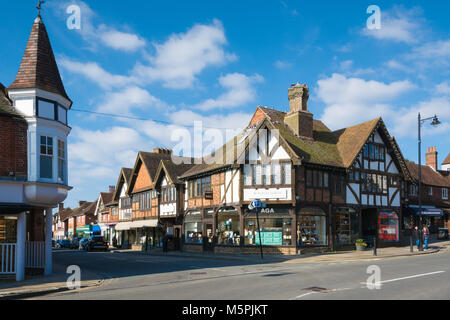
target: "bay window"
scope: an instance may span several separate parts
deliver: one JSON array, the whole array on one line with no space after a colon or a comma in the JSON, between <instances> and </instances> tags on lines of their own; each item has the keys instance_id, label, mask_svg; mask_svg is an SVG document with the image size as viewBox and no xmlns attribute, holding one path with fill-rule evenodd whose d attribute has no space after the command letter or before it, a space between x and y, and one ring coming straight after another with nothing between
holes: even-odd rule
<instances>
[{"instance_id":1,"label":"bay window","mask_svg":"<svg viewBox=\"0 0 450 320\"><path fill-rule=\"evenodd\" d=\"M45 136L40 136L40 178L49 179L53 178L53 138Z\"/></svg>"},{"instance_id":2,"label":"bay window","mask_svg":"<svg viewBox=\"0 0 450 320\"><path fill-rule=\"evenodd\" d=\"M64 141L58 140L58 181L61 182L65 182L66 178L65 176L66 162L65 142Z\"/></svg>"}]
</instances>

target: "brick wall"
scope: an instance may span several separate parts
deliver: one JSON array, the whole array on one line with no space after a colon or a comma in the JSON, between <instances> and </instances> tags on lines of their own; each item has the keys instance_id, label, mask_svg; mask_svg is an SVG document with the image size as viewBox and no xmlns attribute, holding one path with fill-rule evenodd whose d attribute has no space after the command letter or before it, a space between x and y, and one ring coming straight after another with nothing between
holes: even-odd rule
<instances>
[{"instance_id":1,"label":"brick wall","mask_svg":"<svg viewBox=\"0 0 450 320\"><path fill-rule=\"evenodd\" d=\"M10 176L10 172L14 172L14 177L27 178L27 125L25 121L10 117L0 116L0 176L6 177Z\"/></svg>"}]
</instances>

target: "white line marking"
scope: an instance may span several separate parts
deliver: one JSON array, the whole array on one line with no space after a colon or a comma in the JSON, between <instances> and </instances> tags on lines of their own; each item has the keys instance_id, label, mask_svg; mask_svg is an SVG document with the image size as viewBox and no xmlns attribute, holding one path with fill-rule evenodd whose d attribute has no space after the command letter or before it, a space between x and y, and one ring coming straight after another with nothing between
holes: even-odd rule
<instances>
[{"instance_id":1,"label":"white line marking","mask_svg":"<svg viewBox=\"0 0 450 320\"><path fill-rule=\"evenodd\" d=\"M436 274L445 273L445 271L435 271L437 272L433 272L421 274L410 276L399 278L387 280L382 281L372 284L373 285L381 284L386 283L392 282L409 279L415 278L432 275ZM360 283L362 284L366 284L368 283L362 282Z\"/></svg>"}]
</instances>

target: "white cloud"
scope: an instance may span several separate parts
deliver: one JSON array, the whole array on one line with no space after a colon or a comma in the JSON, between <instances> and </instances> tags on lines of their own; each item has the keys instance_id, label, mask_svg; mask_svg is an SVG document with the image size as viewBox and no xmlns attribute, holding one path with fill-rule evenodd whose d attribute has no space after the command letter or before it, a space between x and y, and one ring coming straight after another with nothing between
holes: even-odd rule
<instances>
[{"instance_id":1,"label":"white cloud","mask_svg":"<svg viewBox=\"0 0 450 320\"><path fill-rule=\"evenodd\" d=\"M165 106L165 103L151 95L148 91L140 88L132 86L117 92L110 92L106 94L105 101L98 107L97 111L102 112L116 113L128 115L130 114L130 110L134 108L156 108L160 107Z\"/></svg>"},{"instance_id":2,"label":"white cloud","mask_svg":"<svg viewBox=\"0 0 450 320\"><path fill-rule=\"evenodd\" d=\"M423 19L421 16L422 11L418 8L407 9L402 6L396 6L390 10L381 10L381 29L376 29L370 30L366 27L362 30L361 34L380 40L385 40L410 44L416 43L423 37L424 29Z\"/></svg>"},{"instance_id":3,"label":"white cloud","mask_svg":"<svg viewBox=\"0 0 450 320\"><path fill-rule=\"evenodd\" d=\"M293 65L290 63L285 61L277 60L274 64L275 67L282 70L285 69L289 68Z\"/></svg>"},{"instance_id":4,"label":"white cloud","mask_svg":"<svg viewBox=\"0 0 450 320\"><path fill-rule=\"evenodd\" d=\"M442 123L439 127L431 127L429 122L423 126L423 135L450 133L450 100L445 97L433 97L427 101L423 101L410 108L403 108L397 112L397 119L392 119L394 124L393 133L399 136L417 136L417 123L418 113L421 113L422 118L437 116Z\"/></svg>"},{"instance_id":5,"label":"white cloud","mask_svg":"<svg viewBox=\"0 0 450 320\"><path fill-rule=\"evenodd\" d=\"M376 118L381 116L389 125L392 134L399 137L417 137L417 118L419 111L423 117L429 117L437 115L442 123L439 127L424 126L423 135L446 134L450 133L450 101L448 97L432 97L426 101L422 101L411 107L394 107L395 99L415 88L413 84L408 81L400 81L387 84L376 81L367 81L356 78L348 78L334 73L332 77L318 81L318 96L326 105L324 112L321 119L331 128L338 129ZM442 88L447 88L443 84Z\"/></svg>"},{"instance_id":6,"label":"white cloud","mask_svg":"<svg viewBox=\"0 0 450 320\"><path fill-rule=\"evenodd\" d=\"M256 98L256 91L253 84L264 81L263 77L257 74L250 76L238 73L233 73L220 77L219 82L222 88L223 88L227 91L215 99L210 99L198 104L193 108L205 111L214 109L233 108L242 106L252 101Z\"/></svg>"},{"instance_id":7,"label":"white cloud","mask_svg":"<svg viewBox=\"0 0 450 320\"><path fill-rule=\"evenodd\" d=\"M120 75L116 75L112 74L105 70L95 62L88 62L84 63L75 61L68 58L63 57L58 60L59 65L63 68L73 73L81 75L87 78L95 83L99 86L104 89L108 89L116 87L122 87L134 81L129 77Z\"/></svg>"},{"instance_id":8,"label":"white cloud","mask_svg":"<svg viewBox=\"0 0 450 320\"><path fill-rule=\"evenodd\" d=\"M219 20L214 20L212 24L208 25L197 24L185 33L179 34L174 34L165 42L161 44L155 43L156 55L149 58L150 64L137 63L134 69L133 74L137 77L145 79L150 82L155 81L162 81L165 87L177 89L191 87L196 80L196 76L202 72L207 67L224 65L228 62L236 60L236 56L225 52L223 47L228 43L225 34L222 24Z\"/></svg>"},{"instance_id":9,"label":"white cloud","mask_svg":"<svg viewBox=\"0 0 450 320\"><path fill-rule=\"evenodd\" d=\"M439 84L438 84L435 89L436 93L440 94L449 95L450 93L450 86L448 82L443 82Z\"/></svg>"},{"instance_id":10,"label":"white cloud","mask_svg":"<svg viewBox=\"0 0 450 320\"><path fill-rule=\"evenodd\" d=\"M135 34L127 33L115 30L107 30L107 27L104 26L99 29L103 31L99 35L102 42L107 46L116 50L128 52L133 52L146 46L146 41Z\"/></svg>"},{"instance_id":11,"label":"white cloud","mask_svg":"<svg viewBox=\"0 0 450 320\"><path fill-rule=\"evenodd\" d=\"M409 91L415 87L410 81L399 81L388 84L372 80L368 81L358 78L348 78L340 74L333 74L332 77L324 79L318 81L317 97L327 105L321 118L330 128L337 129L375 118L380 116L387 117L394 113L393 107L389 104L392 100Z\"/></svg>"},{"instance_id":12,"label":"white cloud","mask_svg":"<svg viewBox=\"0 0 450 320\"><path fill-rule=\"evenodd\" d=\"M103 25L96 26L94 20L97 16L95 12L90 7L86 2L78 0L70 0L72 1L56 2L51 2L51 5L59 16L62 12L66 12L66 8L70 5L76 5L80 7L81 17L81 29L74 29L89 45L89 49L95 51L99 51L99 44L101 43L109 48L116 50L127 52L134 52L146 46L146 42L136 34L130 32L118 31L114 27ZM68 17L63 14L64 19Z\"/></svg>"}]
</instances>

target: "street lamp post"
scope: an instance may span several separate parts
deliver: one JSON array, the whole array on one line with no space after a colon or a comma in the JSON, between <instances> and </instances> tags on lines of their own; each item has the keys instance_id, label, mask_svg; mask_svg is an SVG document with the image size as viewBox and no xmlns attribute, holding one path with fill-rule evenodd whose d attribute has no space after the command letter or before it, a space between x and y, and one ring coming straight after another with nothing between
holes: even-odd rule
<instances>
[{"instance_id":1,"label":"street lamp post","mask_svg":"<svg viewBox=\"0 0 450 320\"><path fill-rule=\"evenodd\" d=\"M422 211L421 190L422 169L421 166L421 127L424 122L428 120L433 120L431 124L434 126L436 126L440 124L440 122L436 114L434 117L425 118L423 119L422 120L420 112L418 115L418 157L419 161L418 180L418 194L419 216L419 223L420 227L419 234L419 251L423 251L423 242L422 235L421 237L423 227L422 224Z\"/></svg>"}]
</instances>

